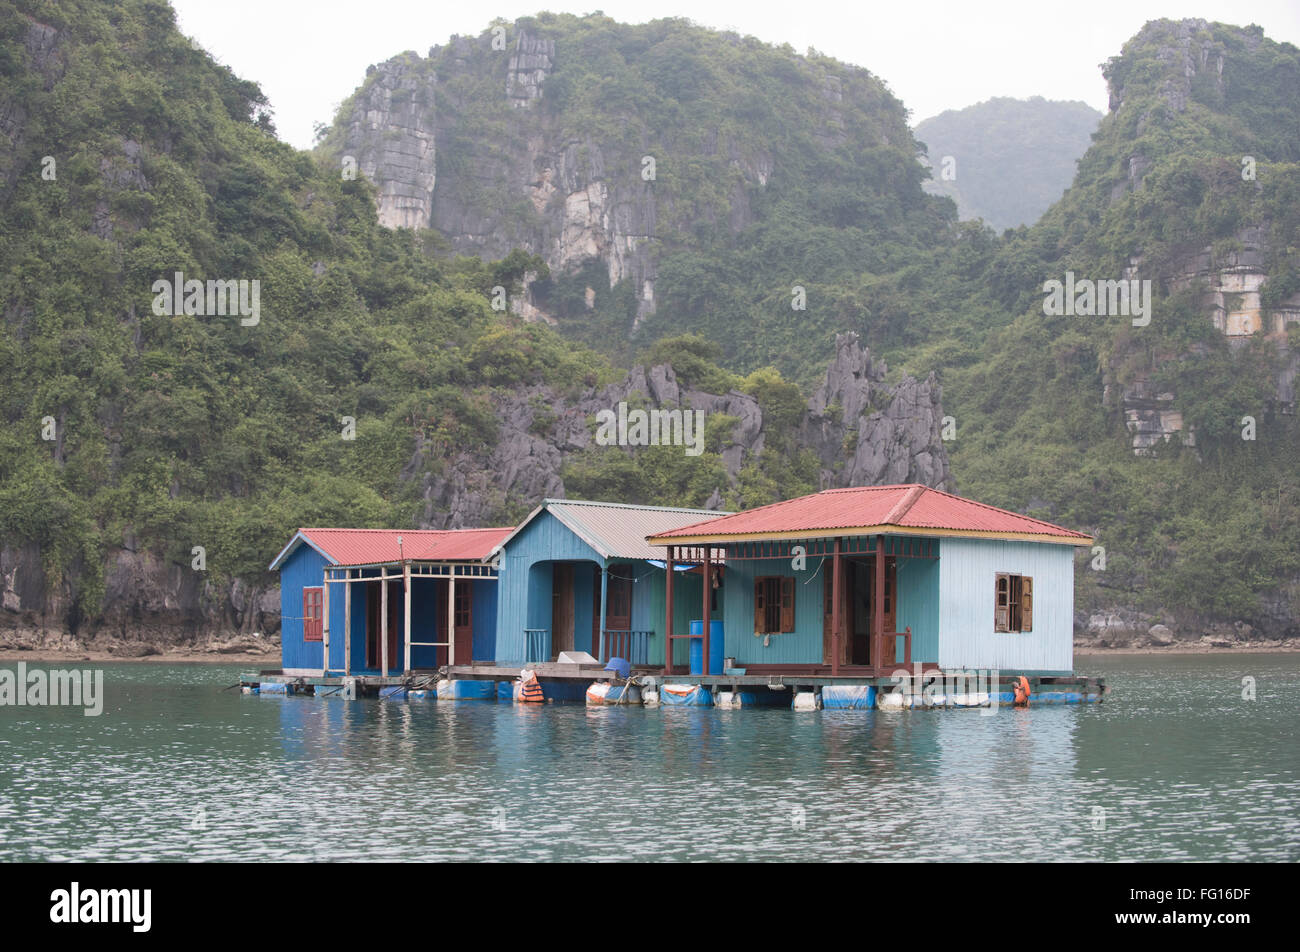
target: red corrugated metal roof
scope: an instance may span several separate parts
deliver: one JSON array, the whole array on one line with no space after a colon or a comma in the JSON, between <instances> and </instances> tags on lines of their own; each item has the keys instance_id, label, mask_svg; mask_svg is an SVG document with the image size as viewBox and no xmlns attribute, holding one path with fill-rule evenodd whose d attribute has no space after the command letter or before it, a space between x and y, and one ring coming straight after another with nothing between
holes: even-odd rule
<instances>
[{"instance_id":1,"label":"red corrugated metal roof","mask_svg":"<svg viewBox=\"0 0 1300 952\"><path fill-rule=\"evenodd\" d=\"M1041 536L1047 539L1082 543L1091 539L1086 534L917 484L834 489L749 510L652 535L651 541L742 535L813 532L860 528L893 527L954 532L984 532L1005 535Z\"/></svg>"},{"instance_id":2,"label":"red corrugated metal roof","mask_svg":"<svg viewBox=\"0 0 1300 952\"><path fill-rule=\"evenodd\" d=\"M437 537L429 548L413 558L423 561L481 561L487 558L495 547L513 531L513 527L498 527L494 528L453 530L436 533Z\"/></svg>"},{"instance_id":3,"label":"red corrugated metal roof","mask_svg":"<svg viewBox=\"0 0 1300 952\"><path fill-rule=\"evenodd\" d=\"M298 530L300 536L339 565L361 565L396 562L403 557L419 561L479 561L485 559L496 545L512 531L512 527L452 530L415 530L306 528ZM401 536L402 546L397 544Z\"/></svg>"}]
</instances>

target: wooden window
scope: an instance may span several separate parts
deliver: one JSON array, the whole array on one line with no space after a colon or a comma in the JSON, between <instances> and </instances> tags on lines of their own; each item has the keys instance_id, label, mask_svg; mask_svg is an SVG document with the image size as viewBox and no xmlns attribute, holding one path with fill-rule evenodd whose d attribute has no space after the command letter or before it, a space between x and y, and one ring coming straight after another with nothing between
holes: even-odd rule
<instances>
[{"instance_id":1,"label":"wooden window","mask_svg":"<svg viewBox=\"0 0 1300 952\"><path fill-rule=\"evenodd\" d=\"M459 628L471 626L471 609L472 593L470 589L470 583L463 582L455 588L454 625Z\"/></svg>"},{"instance_id":2,"label":"wooden window","mask_svg":"<svg viewBox=\"0 0 1300 952\"><path fill-rule=\"evenodd\" d=\"M995 632L1032 632L1033 618L1033 583L1031 577L1006 573L997 573L995 585Z\"/></svg>"},{"instance_id":3,"label":"wooden window","mask_svg":"<svg viewBox=\"0 0 1300 952\"><path fill-rule=\"evenodd\" d=\"M303 587L303 641L308 642L323 642L323 587Z\"/></svg>"},{"instance_id":4,"label":"wooden window","mask_svg":"<svg viewBox=\"0 0 1300 952\"><path fill-rule=\"evenodd\" d=\"M793 632L795 628L794 600L795 599L794 577L768 576L755 578L754 611L755 632L763 634Z\"/></svg>"},{"instance_id":5,"label":"wooden window","mask_svg":"<svg viewBox=\"0 0 1300 952\"><path fill-rule=\"evenodd\" d=\"M631 578L624 578L610 573L607 577L606 594L605 592L606 604L605 631L623 631L631 628L633 594L632 593L633 582ZM596 596L599 597L599 586Z\"/></svg>"}]
</instances>

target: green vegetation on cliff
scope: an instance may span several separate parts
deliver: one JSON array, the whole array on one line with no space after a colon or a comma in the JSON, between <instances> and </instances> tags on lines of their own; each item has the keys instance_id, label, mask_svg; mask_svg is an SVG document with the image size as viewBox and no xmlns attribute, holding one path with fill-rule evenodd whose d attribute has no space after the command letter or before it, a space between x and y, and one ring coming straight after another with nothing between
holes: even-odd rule
<instances>
[{"instance_id":1,"label":"green vegetation on cliff","mask_svg":"<svg viewBox=\"0 0 1300 952\"><path fill-rule=\"evenodd\" d=\"M486 459L496 445L502 397L538 384L564 395L615 382L632 360L670 361L691 388L752 395L764 409L767 453L746 465L727 504L748 506L815 489L817 462L795 433L809 386L826 364L836 332L854 331L896 370L939 373L958 437L947 445L962 494L1094 532L1106 550L1106 571L1080 573L1079 606L1126 605L1249 620L1295 617L1300 560L1300 439L1282 395L1297 352L1269 339L1231 345L1212 325L1201 289L1206 275L1243 264L1268 276L1261 303L1275 309L1300 291L1300 50L1246 29L1191 21L1150 23L1106 68L1115 99L1066 194L1034 225L999 234L958 218L952 201L928 195L902 105L867 71L672 20L625 27L602 17L538 16L513 25L566 46L529 121L560 129L586 182L594 146L621 160L654 154L666 205L654 235L657 310L639 313L640 290L591 258L551 272L516 239L547 211L494 172L526 163L529 146L495 71L452 45L412 68L435 70L438 106L465 120L439 147L438 174L464 211L478 204L502 246L493 254L460 257L436 230L388 230L376 224L374 187L339 175L337 127L311 156L277 142L262 93L188 44L160 0L0 3L0 444L0 537L4 548L34 545L71 624L96 615L111 552L150 550L183 567L203 545L211 577L264 585L267 560L297 524L412 525L422 518L423 490L458 452ZM723 479L727 420L710 420L705 453L572 454L563 472L571 494L701 506ZM1154 320L1044 316L1042 283L1065 275L1119 280L1128 268L1154 284ZM187 278L260 281L261 320L154 313L153 283L181 271ZM1142 398L1180 415L1196 446L1158 441L1151 456L1135 457L1127 414ZM493 287L521 292L527 274L559 331L491 309ZM503 498L481 520L507 521L531 500Z\"/></svg>"}]
</instances>

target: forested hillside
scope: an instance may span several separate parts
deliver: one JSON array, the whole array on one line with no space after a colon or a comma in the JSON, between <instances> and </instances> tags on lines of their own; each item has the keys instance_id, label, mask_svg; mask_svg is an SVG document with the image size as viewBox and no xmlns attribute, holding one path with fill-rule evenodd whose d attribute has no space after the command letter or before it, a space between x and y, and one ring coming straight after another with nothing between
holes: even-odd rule
<instances>
[{"instance_id":1,"label":"forested hillside","mask_svg":"<svg viewBox=\"0 0 1300 952\"><path fill-rule=\"evenodd\" d=\"M844 377L822 381L835 406L810 416L799 389L768 368L737 376L713 363L721 348L697 336L665 342L644 355L659 392L709 413L704 453L687 457L676 447L588 452L595 408L647 399L646 369L617 369L608 358L492 305L498 289L517 297L525 274L545 273L545 262L518 249L491 260L459 255L436 231L390 230L375 219L375 187L332 162L293 150L275 139L269 106L256 86L232 75L176 31L172 8L158 0L0 3L0 283L0 361L0 552L6 625L78 635L275 628L278 603L267 563L299 525L500 525L520 518L545 494L576 493L652 503L751 505L818 488L821 482L884 476L853 464L859 421L875 412L893 476L946 484L936 384L885 376L885 364L850 344ZM255 318L160 310L155 283L182 279L260 282L260 312ZM842 414L846 393L856 413Z\"/></svg>"},{"instance_id":2,"label":"forested hillside","mask_svg":"<svg viewBox=\"0 0 1300 952\"><path fill-rule=\"evenodd\" d=\"M924 185L927 192L953 198L962 220L979 218L998 232L1022 225L1033 225L1072 183L1078 159L1084 154L1102 115L1083 102L1054 102L1038 97L1022 100L1000 97L959 110L949 110L916 124L915 136L926 145L932 178Z\"/></svg>"},{"instance_id":3,"label":"forested hillside","mask_svg":"<svg viewBox=\"0 0 1300 952\"><path fill-rule=\"evenodd\" d=\"M802 107L789 128L807 131L801 147L754 118L764 137L709 135L728 126L737 51L756 49L754 42L673 22L627 28L606 19L539 16L504 25L507 50L492 59L492 30L380 65L343 109L321 148L333 158L355 151L388 188L383 144L400 155L412 127L422 134L428 226L469 247L504 200L477 205L461 191L459 167L480 168L485 149L513 172L491 179L524 212L515 239L551 266L519 310L615 357L680 329L715 340L727 368L741 374L769 362L806 386L816 380L830 335L852 330L893 365L938 376L958 435L946 445L962 493L1094 531L1106 552L1081 558L1079 628L1100 638L1131 639L1160 619L1187 635L1295 631L1299 541L1294 410L1296 291L1296 150L1300 141L1300 59L1294 46L1272 42L1258 30L1196 21L1153 21L1104 67L1112 101L1067 193L1034 225L1001 234L955 218L952 204L924 196L914 171L892 172L898 153L921 148L901 136L902 109L863 76L844 86L845 68L786 50L765 50L761 61L790 87L765 98ZM1151 281L1152 321L1139 329L1126 317L1047 317L1043 286L1068 272L1090 281ZM653 240L636 246L656 270L651 314L640 286L624 272L618 201L591 215L591 196L632 181L637 192L623 204L656 210ZM689 177L640 183L611 130L666 130L696 148ZM685 86L646 67L685 49L701 53ZM656 213L659 208L696 208L707 181L721 181L703 227ZM592 178L570 173L572 151L620 157ZM483 113L500 122L486 142L460 135L462 116ZM429 95L404 102L399 121L379 106L413 84ZM577 103L562 75L607 76ZM564 285L571 305L546 313L549 289ZM795 283L807 290L806 311L790 309ZM595 94L612 86L638 90L637 99ZM768 159L761 178L746 172L759 152ZM979 131L997 142L1002 127L990 118ZM604 305L621 294L636 305L620 311ZM673 168L675 152L659 150L659 168ZM813 140L826 146L830 157L811 161ZM698 131L689 118L697 110L712 121ZM789 97L822 93L818 107ZM1060 160L1031 150L1028 162Z\"/></svg>"},{"instance_id":4,"label":"forested hillside","mask_svg":"<svg viewBox=\"0 0 1300 952\"><path fill-rule=\"evenodd\" d=\"M161 0L0 2L0 551L5 627L89 636L275 627L274 579L264 568L297 525L456 526L510 523L548 494L744 508L831 485L917 480L1094 533L1105 554L1080 553L1080 636L1127 640L1162 620L1190 639L1294 635L1300 610L1300 457L1294 411L1300 290L1300 51L1248 29L1187 20L1149 23L1105 68L1113 99L1067 193L1034 225L996 234L921 189L926 174L902 104L866 69L673 20L626 27L603 16L537 15L375 66L308 154L279 143L265 97L184 38ZM704 453L593 446L593 414L620 402L693 407L708 413ZM1085 280L1150 280L1153 318L1047 316L1043 285L1069 273ZM160 307L156 285L183 279L260 283L257 317Z\"/></svg>"}]
</instances>

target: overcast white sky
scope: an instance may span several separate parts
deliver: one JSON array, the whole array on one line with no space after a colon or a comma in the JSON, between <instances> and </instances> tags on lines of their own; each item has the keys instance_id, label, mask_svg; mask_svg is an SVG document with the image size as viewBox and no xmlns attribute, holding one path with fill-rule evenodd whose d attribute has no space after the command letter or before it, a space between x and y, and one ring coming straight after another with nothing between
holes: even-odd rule
<instances>
[{"instance_id":1,"label":"overcast white sky","mask_svg":"<svg viewBox=\"0 0 1300 952\"><path fill-rule=\"evenodd\" d=\"M280 137L298 147L310 147L315 122L330 122L336 106L362 82L366 67L410 48L422 55L454 34L477 35L497 15L511 20L545 10L583 14L597 9L619 21L637 23L668 16L682 16L709 27L732 30L804 51L809 47L873 71L906 104L914 123L951 108L959 108L997 96L1081 100L1105 112L1106 88L1098 67L1149 19L1197 17L1241 25L1259 23L1269 38L1300 45L1300 0L1254 0L1249 4L1219 0L1095 0L1061 3L1050 0L1008 0L995 2L840 0L691 0L597 0L588 4L553 0L485 0L481 3L432 3L427 0L173 0L181 29L242 77L258 82L271 101Z\"/></svg>"}]
</instances>

